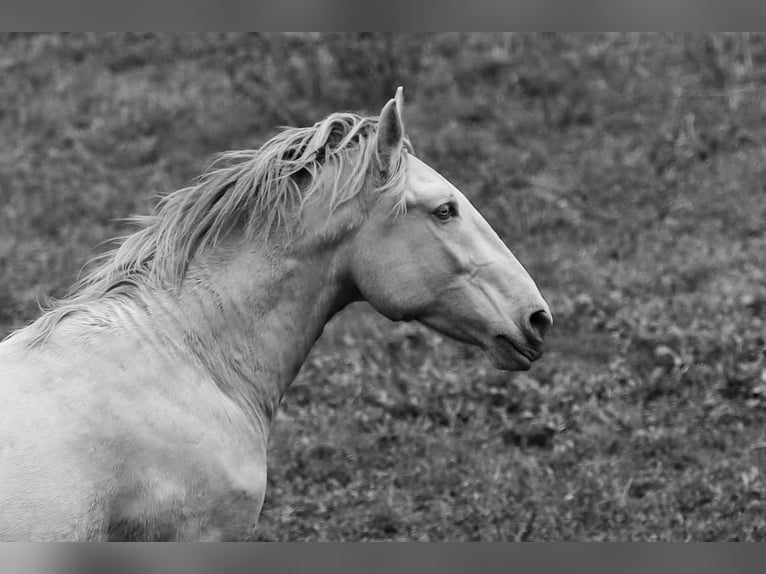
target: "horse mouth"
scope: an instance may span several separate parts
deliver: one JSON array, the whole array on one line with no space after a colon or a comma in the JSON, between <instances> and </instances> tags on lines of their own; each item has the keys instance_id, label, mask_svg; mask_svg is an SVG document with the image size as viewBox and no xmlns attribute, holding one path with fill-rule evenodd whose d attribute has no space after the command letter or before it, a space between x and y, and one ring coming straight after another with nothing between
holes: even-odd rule
<instances>
[{"instance_id":1,"label":"horse mouth","mask_svg":"<svg viewBox=\"0 0 766 574\"><path fill-rule=\"evenodd\" d=\"M490 348L490 355L496 367L503 370L528 370L533 362L539 359L542 355L542 349L518 344L509 337L505 335L498 335L493 338L493 343Z\"/></svg>"}]
</instances>

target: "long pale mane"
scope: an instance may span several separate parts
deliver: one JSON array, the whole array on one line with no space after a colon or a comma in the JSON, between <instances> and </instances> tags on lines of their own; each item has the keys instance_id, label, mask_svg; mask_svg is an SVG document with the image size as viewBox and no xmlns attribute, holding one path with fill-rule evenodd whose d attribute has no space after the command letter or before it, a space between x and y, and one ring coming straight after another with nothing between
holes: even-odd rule
<instances>
[{"instance_id":1,"label":"long pale mane","mask_svg":"<svg viewBox=\"0 0 766 574\"><path fill-rule=\"evenodd\" d=\"M404 210L405 149L387 166L378 166L377 141L378 118L346 113L336 113L309 127L284 129L257 149L228 152L219 155L207 171L198 178L193 186L176 191L162 198L151 215L131 219L142 228L123 238L117 247L93 260L88 271L65 298L54 302L38 320L24 329L32 344L44 341L61 319L112 293L136 293L146 288L167 288L182 282L189 264L197 253L212 248L234 229L243 229L245 238L251 240L268 239L274 231L282 230L284 237L300 236L301 212L308 201L314 198L324 201L331 214L340 206L366 192L391 195L397 212Z\"/></svg>"}]
</instances>

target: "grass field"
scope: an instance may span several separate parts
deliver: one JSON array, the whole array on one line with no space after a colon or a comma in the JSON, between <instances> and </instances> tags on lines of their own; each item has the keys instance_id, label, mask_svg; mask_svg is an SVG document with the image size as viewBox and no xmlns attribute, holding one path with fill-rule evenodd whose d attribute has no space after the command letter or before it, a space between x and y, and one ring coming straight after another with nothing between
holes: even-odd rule
<instances>
[{"instance_id":1,"label":"grass field","mask_svg":"<svg viewBox=\"0 0 766 574\"><path fill-rule=\"evenodd\" d=\"M258 145L280 125L306 125L340 108L376 114L400 83L405 87L406 124L417 153L455 183L484 214L535 278L556 319L544 359L526 373L497 372L480 352L412 324L392 324L365 305L353 305L330 323L284 400L271 441L268 494L261 519L259 540L766 540L766 483L753 447L766 439L766 96L766 36L737 34L673 35L171 35L4 35L0 46L0 336L34 318L46 296L63 296L86 261L105 248L103 241L130 231L119 218L149 211L157 196L187 185L215 152Z\"/></svg>"}]
</instances>

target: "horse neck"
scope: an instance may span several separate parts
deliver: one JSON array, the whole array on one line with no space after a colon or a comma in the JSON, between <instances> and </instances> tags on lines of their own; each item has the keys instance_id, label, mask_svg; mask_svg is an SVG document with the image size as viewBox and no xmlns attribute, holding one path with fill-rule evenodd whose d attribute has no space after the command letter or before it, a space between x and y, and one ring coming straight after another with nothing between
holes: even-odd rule
<instances>
[{"instance_id":1,"label":"horse neck","mask_svg":"<svg viewBox=\"0 0 766 574\"><path fill-rule=\"evenodd\" d=\"M164 307L175 307L173 324L181 331L184 344L212 376L220 388L245 409L253 411L266 430L285 391L296 375L327 321L353 299L352 291L343 280L343 258L340 249L317 250L301 255L273 256L264 251L241 251L229 258L210 257L191 267L180 290Z\"/></svg>"}]
</instances>

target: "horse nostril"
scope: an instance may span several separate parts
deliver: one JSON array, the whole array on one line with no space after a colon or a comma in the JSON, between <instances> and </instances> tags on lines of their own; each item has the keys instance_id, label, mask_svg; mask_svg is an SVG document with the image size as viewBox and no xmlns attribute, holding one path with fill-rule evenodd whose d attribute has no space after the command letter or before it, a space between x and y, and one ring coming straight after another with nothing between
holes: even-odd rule
<instances>
[{"instance_id":1,"label":"horse nostril","mask_svg":"<svg viewBox=\"0 0 766 574\"><path fill-rule=\"evenodd\" d=\"M552 325L553 321L551 315L546 311L541 309L534 312L529 316L529 326L532 333L541 343L542 341Z\"/></svg>"}]
</instances>

